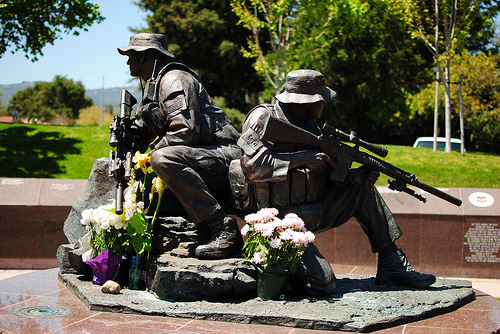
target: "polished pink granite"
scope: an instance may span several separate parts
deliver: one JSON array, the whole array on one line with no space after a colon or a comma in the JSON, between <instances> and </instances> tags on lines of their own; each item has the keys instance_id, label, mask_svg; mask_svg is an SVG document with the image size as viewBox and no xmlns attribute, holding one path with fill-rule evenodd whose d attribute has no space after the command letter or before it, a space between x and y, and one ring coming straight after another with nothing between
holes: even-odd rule
<instances>
[{"instance_id":1,"label":"polished pink granite","mask_svg":"<svg viewBox=\"0 0 500 334\"><path fill-rule=\"evenodd\" d=\"M0 234L0 268L16 268L39 269L55 267L58 265L55 257L57 249L60 245L68 242L63 232L63 224L67 217L73 204L82 193L87 180L30 179L6 178L0 178Z\"/></svg>"},{"instance_id":2,"label":"polished pink granite","mask_svg":"<svg viewBox=\"0 0 500 334\"><path fill-rule=\"evenodd\" d=\"M263 333L294 334L347 333L345 332L314 330L275 326L244 324L143 315L92 311L57 280L58 269L50 269L20 275L0 281L0 334L23 333L53 333L62 334L85 333L115 333L119 334L140 333L183 333L187 334L202 333L210 334ZM384 334L417 334L421 333L466 334L489 334L500 328L500 301L476 289L476 300L452 312L427 319L374 332ZM35 307L64 308L69 314L50 317L25 316L21 311ZM340 265L333 268L338 274L348 274L363 270L354 266Z\"/></svg>"}]
</instances>

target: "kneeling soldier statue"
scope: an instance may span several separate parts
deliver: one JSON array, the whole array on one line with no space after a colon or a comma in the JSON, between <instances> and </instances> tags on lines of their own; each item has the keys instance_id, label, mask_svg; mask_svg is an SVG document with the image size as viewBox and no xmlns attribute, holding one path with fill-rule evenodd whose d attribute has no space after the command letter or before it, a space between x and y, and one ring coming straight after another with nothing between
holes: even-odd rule
<instances>
[{"instance_id":1,"label":"kneeling soldier statue","mask_svg":"<svg viewBox=\"0 0 500 334\"><path fill-rule=\"evenodd\" d=\"M297 143L296 138L283 139L288 133L271 134L273 138L282 137L278 140L266 140L269 120L272 117L299 127L318 136L323 133L313 120L321 116L324 105L333 99L336 93L325 85L325 76L315 70L299 70L288 73L284 92L276 96L278 102L274 105L259 105L248 114L243 126L242 135L238 143L241 148L241 169L252 185L246 188L254 191L254 201L257 207L276 207L283 215L290 211L296 213L305 221L307 229L313 232L319 232L340 226L348 221L351 217L355 217L368 237L373 252L378 253L378 268L376 278L376 284L393 285L401 285L418 288L426 288L435 282L435 276L420 273L412 268L405 255L394 242L402 233L392 214L374 185L379 176L379 172L365 166L349 170L343 182L329 180L329 174L337 168L336 162L316 147ZM331 291L335 280L331 268L315 247L307 250L302 262L302 285L312 295L319 295Z\"/></svg>"}]
</instances>

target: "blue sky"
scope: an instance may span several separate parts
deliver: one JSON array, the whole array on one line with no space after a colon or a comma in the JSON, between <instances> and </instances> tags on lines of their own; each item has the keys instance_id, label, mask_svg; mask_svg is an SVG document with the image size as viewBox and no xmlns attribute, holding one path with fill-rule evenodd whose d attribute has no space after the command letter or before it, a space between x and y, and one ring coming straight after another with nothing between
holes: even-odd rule
<instances>
[{"instance_id":1,"label":"blue sky","mask_svg":"<svg viewBox=\"0 0 500 334\"><path fill-rule=\"evenodd\" d=\"M43 50L44 55L40 57L38 61L33 63L25 57L23 51L12 54L9 49L0 59L0 85L39 81L52 81L55 75L61 75L76 81L81 81L86 89L98 89L102 87L102 80L104 75L104 88L121 87L129 85L131 79L126 62L128 58L117 53L116 47L127 46L131 35L130 28L141 28L146 27L145 18L147 14L134 4L132 0L94 0L90 2L100 4L100 12L106 19L101 23L92 25L87 32L81 31L80 36L62 35L62 39L55 41L54 45L48 45Z\"/></svg>"},{"instance_id":2,"label":"blue sky","mask_svg":"<svg viewBox=\"0 0 500 334\"><path fill-rule=\"evenodd\" d=\"M131 78L126 63L127 57L119 55L115 48L128 45L129 39L132 34L130 28L141 28L146 27L145 20L147 13L141 10L130 0L91 0L91 2L100 4L101 14L106 18L102 23L92 25L87 32L82 31L79 36L67 35L62 35L62 39L55 41L54 45L48 45L43 50L44 55L40 57L38 61L33 63L25 57L23 51L12 54L9 49L0 60L0 85L39 81L52 81L55 75L61 75L76 81L81 81L86 89L98 89L102 88L103 75L105 88L129 86Z\"/></svg>"}]
</instances>

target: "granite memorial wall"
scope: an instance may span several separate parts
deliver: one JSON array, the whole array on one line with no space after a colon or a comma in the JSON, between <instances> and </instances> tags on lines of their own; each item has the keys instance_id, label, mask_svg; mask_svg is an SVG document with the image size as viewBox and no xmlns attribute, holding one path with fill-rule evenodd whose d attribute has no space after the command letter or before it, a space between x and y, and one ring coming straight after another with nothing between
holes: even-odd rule
<instances>
[{"instance_id":1,"label":"granite memorial wall","mask_svg":"<svg viewBox=\"0 0 500 334\"><path fill-rule=\"evenodd\" d=\"M500 189L482 189L464 188L440 189L462 199L463 203L462 207L457 207L429 194L417 189L427 199L427 203L423 203L405 194L394 192L385 187L378 188L405 233L396 243L404 249L412 265L419 270L442 276L500 278ZM33 179L0 178L0 268L9 269L40 269L57 267L56 252L59 245L69 243L63 232L63 225L74 203L84 191L87 180ZM357 222L352 218L348 223L317 235L316 244L324 255L331 263L372 268L376 269L376 255L371 253L369 244Z\"/></svg>"}]
</instances>

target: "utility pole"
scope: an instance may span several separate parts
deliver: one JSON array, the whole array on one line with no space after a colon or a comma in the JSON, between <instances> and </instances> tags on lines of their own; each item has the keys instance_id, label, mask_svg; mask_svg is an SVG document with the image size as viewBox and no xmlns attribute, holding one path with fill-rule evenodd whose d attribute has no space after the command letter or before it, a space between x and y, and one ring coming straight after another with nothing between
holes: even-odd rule
<instances>
[{"instance_id":1,"label":"utility pole","mask_svg":"<svg viewBox=\"0 0 500 334\"><path fill-rule=\"evenodd\" d=\"M101 75L102 79L101 97L101 109L100 122L100 126L104 125L103 124L104 103L104 92L105 82L105 78L104 74L97 72L92 73L96 75Z\"/></svg>"}]
</instances>

